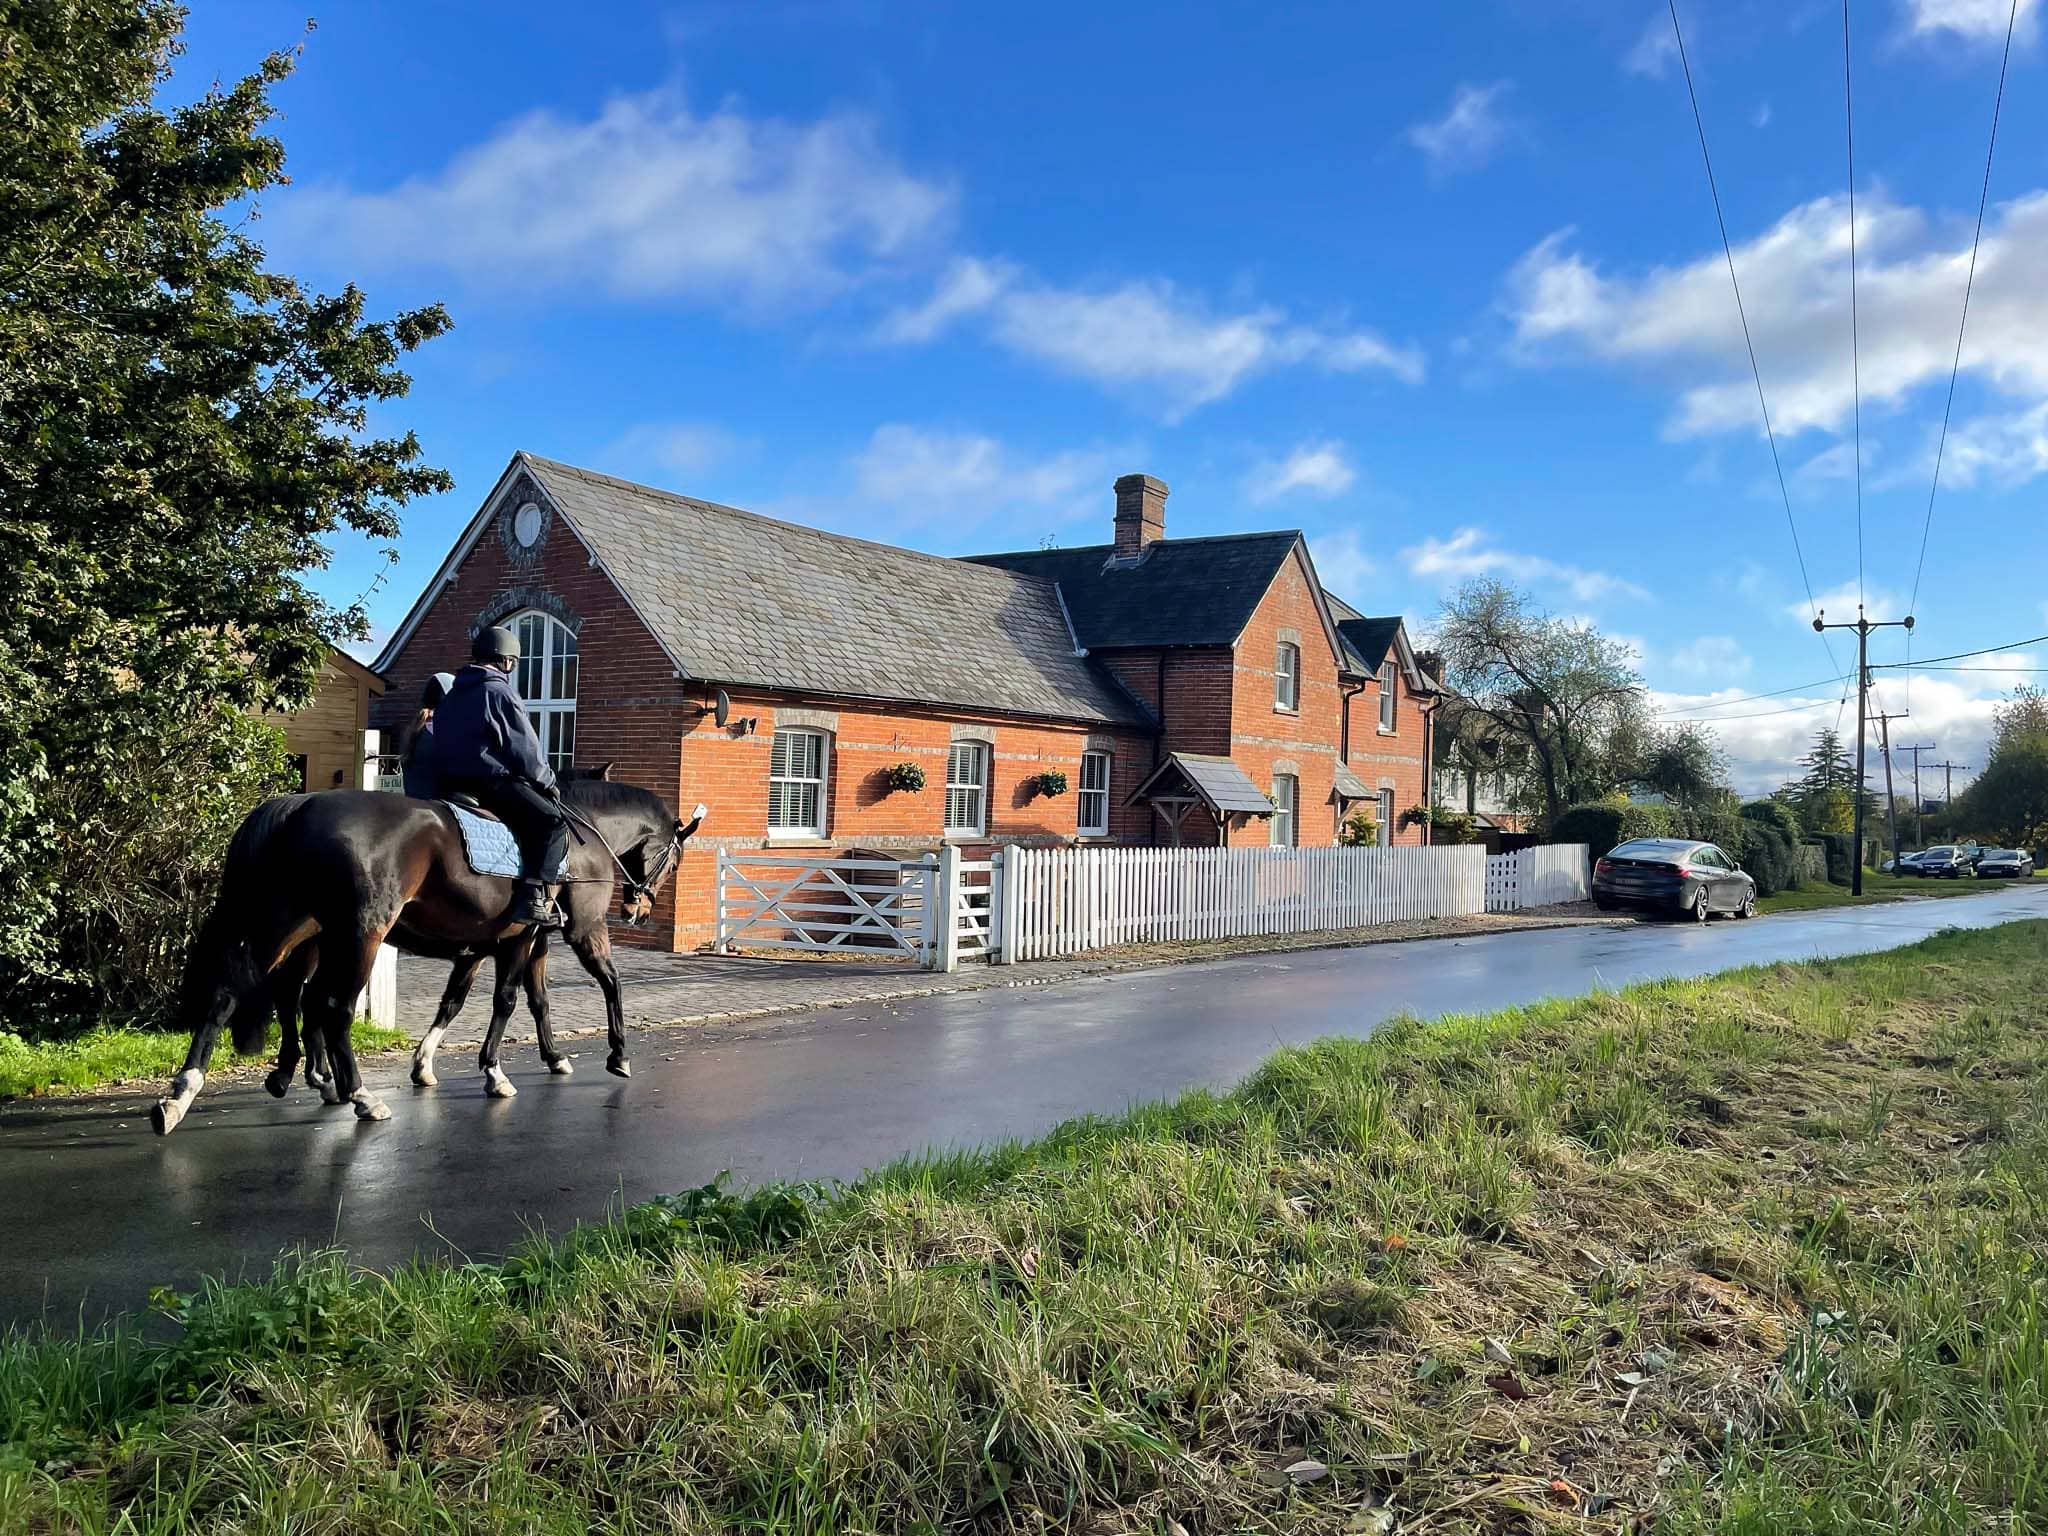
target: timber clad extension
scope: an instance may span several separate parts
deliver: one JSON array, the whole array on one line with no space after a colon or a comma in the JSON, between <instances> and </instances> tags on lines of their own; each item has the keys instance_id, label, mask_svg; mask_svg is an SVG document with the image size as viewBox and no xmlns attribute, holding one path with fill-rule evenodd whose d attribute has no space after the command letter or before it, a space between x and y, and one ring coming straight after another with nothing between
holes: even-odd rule
<instances>
[{"instance_id":1,"label":"timber clad extension","mask_svg":"<svg viewBox=\"0 0 2048 1536\"><path fill-rule=\"evenodd\" d=\"M649 929L620 931L619 940L695 948L714 934L716 849L922 851L945 841L967 844L1332 844L1348 811L1383 796L1395 814L1421 798L1426 708L1434 694L1396 619L1369 620L1323 591L1298 532L1167 540L1164 484L1144 475L1118 480L1113 542L1088 548L948 559L831 534L633 484L519 453L377 660L390 686L372 714L395 750L429 676L463 661L477 628L512 622L535 660L515 678L558 765L595 768L656 789L681 810L701 801L710 809ZM1388 822L1384 835L1399 842L1421 838ZM712 709L720 691L729 703L722 727Z\"/></svg>"}]
</instances>

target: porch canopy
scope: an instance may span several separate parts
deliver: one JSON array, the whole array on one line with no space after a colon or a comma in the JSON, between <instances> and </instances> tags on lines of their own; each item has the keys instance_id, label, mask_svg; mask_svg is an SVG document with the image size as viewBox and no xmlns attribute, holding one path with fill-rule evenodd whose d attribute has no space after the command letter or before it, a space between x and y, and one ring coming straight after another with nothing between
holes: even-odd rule
<instances>
[{"instance_id":1,"label":"porch canopy","mask_svg":"<svg viewBox=\"0 0 2048 1536\"><path fill-rule=\"evenodd\" d=\"M1340 804L1373 799L1376 792L1368 787L1349 766L1340 760L1334 766L1334 777L1332 799Z\"/></svg>"},{"instance_id":2,"label":"porch canopy","mask_svg":"<svg viewBox=\"0 0 2048 1536\"><path fill-rule=\"evenodd\" d=\"M1148 803L1167 824L1174 846L1181 845L1184 819L1198 806L1208 810L1219 829L1227 826L1230 815L1272 816L1274 808L1269 796L1229 757L1173 752L1129 795L1125 804Z\"/></svg>"}]
</instances>

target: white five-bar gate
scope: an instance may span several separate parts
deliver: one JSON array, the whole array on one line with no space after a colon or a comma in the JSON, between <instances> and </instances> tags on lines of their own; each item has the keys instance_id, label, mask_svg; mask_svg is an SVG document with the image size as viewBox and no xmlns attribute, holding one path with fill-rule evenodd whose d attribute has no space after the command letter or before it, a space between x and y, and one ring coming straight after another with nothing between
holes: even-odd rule
<instances>
[{"instance_id":1,"label":"white five-bar gate","mask_svg":"<svg viewBox=\"0 0 2048 1536\"><path fill-rule=\"evenodd\" d=\"M905 860L870 856L718 851L718 948L902 955L929 969L951 970L963 959L982 958L1002 963L1067 956L1124 945L1322 931L1582 900L1589 894L1584 846L1539 847L1493 858L1469 846L1285 849L1090 849L1006 847L985 860L966 860L956 846Z\"/></svg>"}]
</instances>

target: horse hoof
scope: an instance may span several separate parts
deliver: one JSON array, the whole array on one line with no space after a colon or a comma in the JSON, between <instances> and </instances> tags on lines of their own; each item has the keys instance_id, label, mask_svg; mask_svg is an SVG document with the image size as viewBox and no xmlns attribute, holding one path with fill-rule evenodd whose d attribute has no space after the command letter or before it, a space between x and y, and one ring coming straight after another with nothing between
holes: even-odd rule
<instances>
[{"instance_id":1,"label":"horse hoof","mask_svg":"<svg viewBox=\"0 0 2048 1536\"><path fill-rule=\"evenodd\" d=\"M502 1069L494 1067L486 1070L485 1074L488 1096L497 1099L509 1099L517 1095L516 1087Z\"/></svg>"},{"instance_id":2,"label":"horse hoof","mask_svg":"<svg viewBox=\"0 0 2048 1536\"><path fill-rule=\"evenodd\" d=\"M391 1111L383 1102L364 1093L360 1093L353 1098L356 1115L360 1120L368 1122L381 1122L391 1119Z\"/></svg>"},{"instance_id":3,"label":"horse hoof","mask_svg":"<svg viewBox=\"0 0 2048 1536\"><path fill-rule=\"evenodd\" d=\"M308 1071L305 1078L307 1086L317 1092L325 1092L332 1084L332 1077Z\"/></svg>"},{"instance_id":4,"label":"horse hoof","mask_svg":"<svg viewBox=\"0 0 2048 1536\"><path fill-rule=\"evenodd\" d=\"M614 1055L608 1058L606 1069L610 1074L622 1078L630 1078L632 1074L630 1063L621 1056Z\"/></svg>"},{"instance_id":5,"label":"horse hoof","mask_svg":"<svg viewBox=\"0 0 2048 1536\"><path fill-rule=\"evenodd\" d=\"M288 1074L282 1075L274 1073L266 1077L264 1085L266 1090L272 1097L282 1099L286 1094L290 1085L290 1078Z\"/></svg>"},{"instance_id":6,"label":"horse hoof","mask_svg":"<svg viewBox=\"0 0 2048 1536\"><path fill-rule=\"evenodd\" d=\"M337 1086L331 1080L321 1084L319 1090L323 1102L331 1107L337 1107L348 1101L342 1096Z\"/></svg>"},{"instance_id":7,"label":"horse hoof","mask_svg":"<svg viewBox=\"0 0 2048 1536\"><path fill-rule=\"evenodd\" d=\"M169 1134L183 1118L185 1112L182 1107L167 1099L157 1101L151 1111L151 1121L155 1133L160 1136Z\"/></svg>"},{"instance_id":8,"label":"horse hoof","mask_svg":"<svg viewBox=\"0 0 2048 1536\"><path fill-rule=\"evenodd\" d=\"M573 1074L573 1066L568 1058L557 1058L547 1063L550 1074L565 1077Z\"/></svg>"},{"instance_id":9,"label":"horse hoof","mask_svg":"<svg viewBox=\"0 0 2048 1536\"><path fill-rule=\"evenodd\" d=\"M438 1078L434 1071L419 1063L415 1063L411 1072L411 1080L415 1086L423 1088L433 1088L438 1086Z\"/></svg>"}]
</instances>

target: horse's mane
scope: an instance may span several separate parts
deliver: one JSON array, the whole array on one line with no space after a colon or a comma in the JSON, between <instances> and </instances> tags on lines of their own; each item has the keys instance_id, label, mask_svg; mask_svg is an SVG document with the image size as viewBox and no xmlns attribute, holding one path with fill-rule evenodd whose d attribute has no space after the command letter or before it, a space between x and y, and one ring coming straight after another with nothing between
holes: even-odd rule
<instances>
[{"instance_id":1,"label":"horse's mane","mask_svg":"<svg viewBox=\"0 0 2048 1536\"><path fill-rule=\"evenodd\" d=\"M626 782L585 778L563 779L559 786L563 798L578 810L598 813L610 811L638 812L664 824L674 822L674 813L666 801L654 791Z\"/></svg>"}]
</instances>

